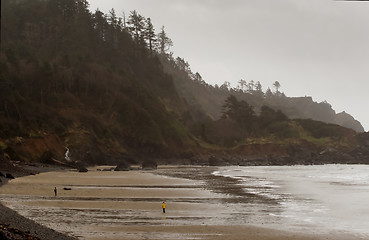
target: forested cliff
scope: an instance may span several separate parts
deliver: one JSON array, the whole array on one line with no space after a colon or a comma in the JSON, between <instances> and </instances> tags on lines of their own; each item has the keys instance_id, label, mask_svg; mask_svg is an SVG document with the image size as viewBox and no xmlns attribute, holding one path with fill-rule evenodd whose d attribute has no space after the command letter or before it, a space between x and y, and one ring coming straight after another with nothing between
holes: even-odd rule
<instances>
[{"instance_id":1,"label":"forested cliff","mask_svg":"<svg viewBox=\"0 0 369 240\"><path fill-rule=\"evenodd\" d=\"M172 77L162 71L162 66L157 55L147 48L145 40L131 35L123 28L112 11L108 17L101 12L90 13L87 1L62 0L38 1L16 1L8 0L3 2L1 68L1 127L0 134L3 139L18 137L27 138L55 134L65 146L70 146L72 153L80 157L87 151L97 156L108 154L117 155L138 149L143 153L157 155L164 155L176 152L179 146L185 149L191 142L182 124L176 120L186 107L174 88Z\"/></svg>"},{"instance_id":2,"label":"forested cliff","mask_svg":"<svg viewBox=\"0 0 369 240\"><path fill-rule=\"evenodd\" d=\"M258 82L246 89L243 81L236 89L224 84L219 87L206 84L199 73L192 73L184 59L174 57L169 50L172 43L163 26L157 33L149 18L145 18L135 11L131 11L127 19L118 18L113 8L107 15L99 11L90 12L87 0L2 0L0 75L0 146L2 159L10 159L26 162L39 161L43 162L72 160L88 164L116 163L122 161L139 162L149 158L193 158L202 155L219 153L242 156L269 156L273 155L292 156L297 152L318 152L331 147L352 151L365 142L366 137L358 138L355 131L334 124L339 124L354 129L359 132L363 130L359 122L341 113L338 118L328 103L315 103L310 99L295 99L286 97L279 90L263 92ZM332 124L327 124L301 118L325 121ZM305 109L296 103L305 102ZM70 150L70 155L65 155L66 149ZM322 112L332 114L331 118ZM316 112L320 107L325 110ZM270 147L256 147L264 145Z\"/></svg>"}]
</instances>

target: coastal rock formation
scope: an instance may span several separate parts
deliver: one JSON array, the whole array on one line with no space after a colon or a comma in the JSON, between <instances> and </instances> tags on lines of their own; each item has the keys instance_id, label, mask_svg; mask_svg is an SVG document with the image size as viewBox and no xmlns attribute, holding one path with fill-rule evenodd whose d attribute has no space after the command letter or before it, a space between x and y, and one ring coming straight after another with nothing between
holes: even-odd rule
<instances>
[{"instance_id":1,"label":"coastal rock formation","mask_svg":"<svg viewBox=\"0 0 369 240\"><path fill-rule=\"evenodd\" d=\"M127 162L123 161L119 163L114 170L115 171L128 171L130 170L130 166Z\"/></svg>"},{"instance_id":2,"label":"coastal rock formation","mask_svg":"<svg viewBox=\"0 0 369 240\"><path fill-rule=\"evenodd\" d=\"M84 173L82 172L88 172L88 169L86 167L80 166L82 167L78 167L78 172Z\"/></svg>"},{"instance_id":3,"label":"coastal rock formation","mask_svg":"<svg viewBox=\"0 0 369 240\"><path fill-rule=\"evenodd\" d=\"M5 177L9 179L14 179L14 176L10 173L6 173L6 176Z\"/></svg>"},{"instance_id":4,"label":"coastal rock formation","mask_svg":"<svg viewBox=\"0 0 369 240\"><path fill-rule=\"evenodd\" d=\"M158 165L156 161L151 159L147 159L143 161L142 165L142 169L148 170L152 170L157 169L157 165Z\"/></svg>"}]
</instances>

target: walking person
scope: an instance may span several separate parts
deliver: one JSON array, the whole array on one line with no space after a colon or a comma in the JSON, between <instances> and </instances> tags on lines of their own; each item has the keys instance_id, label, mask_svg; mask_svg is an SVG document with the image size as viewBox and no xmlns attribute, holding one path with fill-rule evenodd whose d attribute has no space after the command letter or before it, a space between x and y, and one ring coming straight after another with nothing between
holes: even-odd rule
<instances>
[{"instance_id":1,"label":"walking person","mask_svg":"<svg viewBox=\"0 0 369 240\"><path fill-rule=\"evenodd\" d=\"M163 213L165 213L166 205L166 203L164 201L162 204Z\"/></svg>"},{"instance_id":2,"label":"walking person","mask_svg":"<svg viewBox=\"0 0 369 240\"><path fill-rule=\"evenodd\" d=\"M55 186L54 191L54 195L57 196L57 188Z\"/></svg>"}]
</instances>

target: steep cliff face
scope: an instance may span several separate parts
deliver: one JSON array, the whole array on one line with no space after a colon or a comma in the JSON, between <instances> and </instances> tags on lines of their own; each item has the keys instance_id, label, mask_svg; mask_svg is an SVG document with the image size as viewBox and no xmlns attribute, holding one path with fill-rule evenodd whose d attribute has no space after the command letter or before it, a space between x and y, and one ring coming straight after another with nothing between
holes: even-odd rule
<instances>
[{"instance_id":1,"label":"steep cliff face","mask_svg":"<svg viewBox=\"0 0 369 240\"><path fill-rule=\"evenodd\" d=\"M365 131L363 127L360 122L355 119L349 114L344 111L343 112L336 114L336 123L342 126L353 129L356 131L361 133Z\"/></svg>"}]
</instances>

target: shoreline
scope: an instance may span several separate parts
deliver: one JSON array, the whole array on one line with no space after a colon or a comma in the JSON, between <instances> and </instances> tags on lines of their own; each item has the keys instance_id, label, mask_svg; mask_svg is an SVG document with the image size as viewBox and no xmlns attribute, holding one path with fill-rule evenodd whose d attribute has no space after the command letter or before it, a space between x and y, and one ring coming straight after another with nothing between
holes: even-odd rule
<instances>
[{"instance_id":1,"label":"shoreline","mask_svg":"<svg viewBox=\"0 0 369 240\"><path fill-rule=\"evenodd\" d=\"M287 240L318 240L322 239L329 240L352 240L360 238L349 235L344 236L338 233L326 234L310 234L277 230L272 228L249 224L245 225L205 225L197 224L192 226L190 221L187 225L169 226L165 225L155 226L157 225L120 226L119 228L129 233L144 234L144 233L157 234L160 240L160 235L165 234L171 236L171 239L191 239L195 238L200 239L215 240L219 239L242 240L240 239L250 238L254 240L278 240L282 239ZM0 223L10 224L9 227L15 227L24 232L36 237L35 240L40 239L49 239L74 240L78 238L66 235L41 225L20 215L14 211L4 206L0 202L0 211L6 213L0 216ZM187 169L191 166L186 166L182 168L179 166L161 166L158 170L148 171L135 171L127 172L127 175L136 175L145 178L145 174L149 173L163 178L168 177L174 177L179 179L189 179ZM227 186L220 186L218 181L211 187L208 182L203 186L207 189L218 193L222 192L228 194L237 194L238 189L228 189ZM198 175L192 171L192 180L197 181L202 181L210 175ZM133 186L141 185L149 188L151 184L145 183L138 183L133 181L129 183ZM115 230L114 227L105 227L105 231L110 231ZM175 190L174 194L183 193L181 188ZM204 192L204 189L195 189L194 191ZM195 206L194 211L201 211L201 209ZM211 168L207 167L206 171L211 172ZM101 239L101 237L89 238L90 239ZM196 165L197 170L202 168ZM174 183L168 183L169 187ZM154 181L161 181L160 178ZM0 183L1 187L5 183ZM175 204L170 205L174 208ZM123 238L127 240L132 238ZM63 168L58 169L63 171Z\"/></svg>"},{"instance_id":2,"label":"shoreline","mask_svg":"<svg viewBox=\"0 0 369 240\"><path fill-rule=\"evenodd\" d=\"M308 229L297 231L290 229L279 229L278 227L258 222L260 223L251 223L240 225L232 225L234 226L226 225L225 226L219 225L215 225L191 226L195 228L204 228L201 232L207 232L207 234L211 234L212 232L224 234L223 239L221 236L219 239L241 240L245 239L262 240L279 240L283 239L294 240L363 240L363 237L354 235L353 233L341 232L334 230L330 230L326 233L314 232L314 228L309 232L302 232ZM166 171L157 173L165 176L178 177L182 178L202 181L210 176L211 180L206 183L206 188L217 193L222 193L228 195L233 195L229 202L239 202L244 197L249 198L249 195L243 190L243 186L236 179L220 176L215 177L211 173L216 170L217 166L206 166L205 176L200 173L188 175L188 172L179 170L181 168L175 168L178 172L170 172ZM275 200L269 199L262 199L259 195L258 197L257 202L263 202L268 201L269 204ZM241 234L236 231L249 231ZM226 235L236 233L230 237ZM207 239L217 239L219 238L204 238Z\"/></svg>"}]
</instances>

